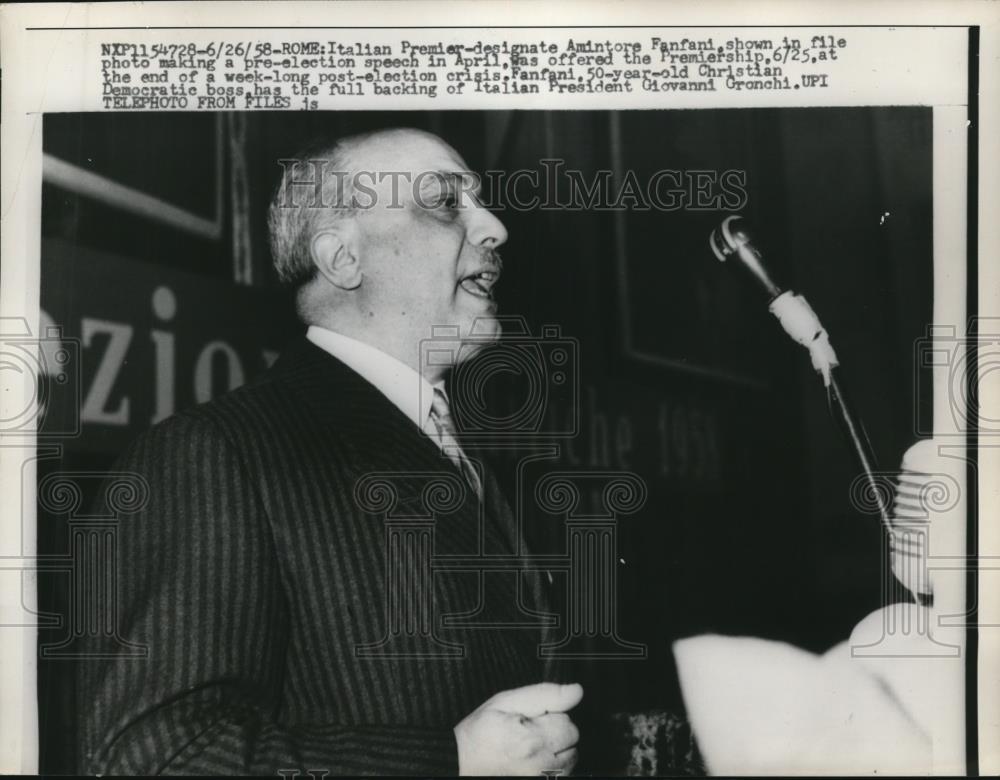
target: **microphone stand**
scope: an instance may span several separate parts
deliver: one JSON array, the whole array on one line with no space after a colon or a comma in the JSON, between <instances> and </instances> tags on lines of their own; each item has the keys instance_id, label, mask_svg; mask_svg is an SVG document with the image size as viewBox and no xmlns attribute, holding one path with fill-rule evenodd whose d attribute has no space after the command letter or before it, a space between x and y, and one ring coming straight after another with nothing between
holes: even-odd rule
<instances>
[{"instance_id":1,"label":"microphone stand","mask_svg":"<svg viewBox=\"0 0 1000 780\"><path fill-rule=\"evenodd\" d=\"M842 382L838 376L838 369L831 369L830 384L827 390L828 408L844 434L859 466L864 474L884 526L887 530L891 528L888 499L876 480L874 472L878 469L878 463L867 433L858 415L853 411Z\"/></svg>"},{"instance_id":2,"label":"microphone stand","mask_svg":"<svg viewBox=\"0 0 1000 780\"><path fill-rule=\"evenodd\" d=\"M829 410L844 434L856 463L863 473L883 524L887 530L891 529L890 519L889 498L880 487L875 475L878 465L868 436L860 417L854 412L848 399L842 379L838 373L835 361L824 372L823 377L826 384L827 401ZM753 245L745 229L736 223L742 219L737 216L729 216L710 235L710 245L715 256L723 262L735 257L739 265L766 295L769 305L786 292L774 282L764 266L760 252Z\"/></svg>"}]
</instances>

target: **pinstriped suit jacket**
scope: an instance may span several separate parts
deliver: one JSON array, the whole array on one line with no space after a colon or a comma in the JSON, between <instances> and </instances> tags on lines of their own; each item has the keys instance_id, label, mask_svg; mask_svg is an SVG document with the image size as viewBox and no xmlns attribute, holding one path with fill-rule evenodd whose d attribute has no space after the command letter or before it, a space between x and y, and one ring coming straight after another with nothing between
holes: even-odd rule
<instances>
[{"instance_id":1,"label":"pinstriped suit jacket","mask_svg":"<svg viewBox=\"0 0 1000 780\"><path fill-rule=\"evenodd\" d=\"M429 582L396 590L393 601L430 598L437 637L462 648L457 656L427 657L427 643L401 632L394 658L383 644L395 612L387 609L387 533L384 515L358 504L357 481L372 472L390 472L401 503L396 515L419 516L429 473L455 478L459 472L431 441L371 384L304 338L296 341L261 379L205 405L182 412L151 429L124 454L115 470L137 472L150 482L148 506L121 519L118 535L119 625L124 639L149 646L148 659L113 657L80 662L80 770L89 773L278 773L279 769L326 770L333 774L448 774L458 770L453 726L497 691L541 681L545 675L537 654L540 628L480 625L531 622L515 604L544 609L539 578L514 572L436 571ZM434 555L515 554L512 514L488 474L484 518L474 495L434 518ZM479 627L441 625L443 615L472 614Z\"/></svg>"}]
</instances>

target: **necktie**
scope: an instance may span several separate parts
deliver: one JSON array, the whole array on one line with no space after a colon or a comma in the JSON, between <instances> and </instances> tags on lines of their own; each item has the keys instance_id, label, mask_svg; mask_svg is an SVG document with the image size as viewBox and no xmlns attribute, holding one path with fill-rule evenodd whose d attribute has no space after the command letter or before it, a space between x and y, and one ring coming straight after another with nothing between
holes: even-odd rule
<instances>
[{"instance_id":1,"label":"necktie","mask_svg":"<svg viewBox=\"0 0 1000 780\"><path fill-rule=\"evenodd\" d=\"M433 426L433 432L442 450L456 466L476 495L481 500L483 496L482 484L478 471L462 450L457 440L455 427L450 412L449 403L446 395L442 389L435 387L429 415L429 419Z\"/></svg>"}]
</instances>

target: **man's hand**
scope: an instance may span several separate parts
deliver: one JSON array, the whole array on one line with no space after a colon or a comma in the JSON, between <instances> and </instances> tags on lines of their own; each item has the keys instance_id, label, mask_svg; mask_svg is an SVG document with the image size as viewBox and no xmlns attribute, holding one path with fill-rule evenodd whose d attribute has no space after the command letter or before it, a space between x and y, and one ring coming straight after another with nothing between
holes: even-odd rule
<instances>
[{"instance_id":1,"label":"man's hand","mask_svg":"<svg viewBox=\"0 0 1000 780\"><path fill-rule=\"evenodd\" d=\"M576 764L579 732L566 713L580 702L584 691L579 684L561 685L553 683L540 683L498 693L462 720L454 729L458 747L459 775L540 775L543 771L558 770L568 774Z\"/></svg>"}]
</instances>

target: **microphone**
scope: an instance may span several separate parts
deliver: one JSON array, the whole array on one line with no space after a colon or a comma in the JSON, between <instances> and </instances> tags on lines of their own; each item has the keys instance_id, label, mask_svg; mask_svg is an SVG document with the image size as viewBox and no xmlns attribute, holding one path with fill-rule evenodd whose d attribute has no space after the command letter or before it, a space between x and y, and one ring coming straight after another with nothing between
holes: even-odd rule
<instances>
[{"instance_id":1,"label":"microphone","mask_svg":"<svg viewBox=\"0 0 1000 780\"><path fill-rule=\"evenodd\" d=\"M826 331L804 297L785 290L775 281L741 217L732 214L710 233L709 246L718 260L740 267L767 297L769 308L788 335L808 349L815 369L822 375L828 394L830 409L844 431L863 472L857 480L868 487L869 506L873 503L889 536L890 565L894 576L914 597L918 604L933 605L934 583L927 566L931 516L941 525L954 507L953 496L957 496L959 480L953 459L941 457L935 440L921 440L906 450L896 484L891 488L874 473L877 465L865 428L850 408L836 370L839 364Z\"/></svg>"},{"instance_id":2,"label":"microphone","mask_svg":"<svg viewBox=\"0 0 1000 780\"><path fill-rule=\"evenodd\" d=\"M919 440L905 452L895 487L893 509L890 522L890 550L893 575L916 597L918 603L931 604L935 591L934 572L927 567L932 547L936 556L958 555L964 551L965 515L962 495L965 461L954 455L948 457L948 445L937 438ZM961 603L948 606L957 610L961 608Z\"/></svg>"},{"instance_id":3,"label":"microphone","mask_svg":"<svg viewBox=\"0 0 1000 780\"><path fill-rule=\"evenodd\" d=\"M838 364L837 356L830 343L828 335L817 316L804 297L782 289L776 284L765 266L762 254L753 243L740 216L734 215L726 218L710 235L710 247L717 258L724 263L731 258L738 260L739 264L768 296L769 310L777 319L788 335L795 341L808 348L814 369L820 373L827 388L831 385L832 371Z\"/></svg>"},{"instance_id":4,"label":"microphone","mask_svg":"<svg viewBox=\"0 0 1000 780\"><path fill-rule=\"evenodd\" d=\"M844 433L874 497L884 526L890 528L888 498L878 488L875 471L878 467L868 436L859 418L854 413L836 371L839 361L830 341L829 336L816 314L803 296L781 288L774 280L765 265L762 254L752 241L741 216L731 215L711 232L708 243L716 258L724 263L733 258L767 296L769 310L778 320L785 332L795 341L808 349L813 367L822 377L827 393L828 407Z\"/></svg>"},{"instance_id":5,"label":"microphone","mask_svg":"<svg viewBox=\"0 0 1000 780\"><path fill-rule=\"evenodd\" d=\"M767 294L770 301L782 294L782 290L775 284L765 267L761 253L753 244L741 218L737 215L732 215L724 220L710 235L710 247L719 261L724 262L731 257L735 257L743 267Z\"/></svg>"}]
</instances>

